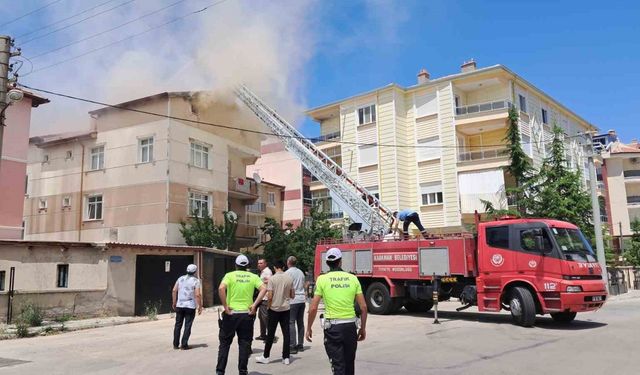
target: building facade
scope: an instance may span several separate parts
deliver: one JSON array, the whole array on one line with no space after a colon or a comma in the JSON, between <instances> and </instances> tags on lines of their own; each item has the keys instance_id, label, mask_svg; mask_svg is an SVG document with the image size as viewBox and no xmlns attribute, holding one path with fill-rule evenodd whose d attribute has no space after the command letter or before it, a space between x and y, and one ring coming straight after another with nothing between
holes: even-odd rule
<instances>
[{"instance_id":1,"label":"building facade","mask_svg":"<svg viewBox=\"0 0 640 375\"><path fill-rule=\"evenodd\" d=\"M460 73L432 80L425 69L418 74L418 84L407 88L392 84L349 98L309 110L308 115L320 124L321 148L338 162L346 172L392 209L410 208L419 212L424 225L434 231L458 231L466 224L473 223L473 211L484 212L483 200L490 201L498 208L507 208L511 202L505 191L515 182L503 169L508 163L505 137L508 126L508 109L513 106L519 110L519 126L523 149L538 167L550 151L553 124L557 124L564 130L568 162L572 168L581 170L586 183L585 139L580 133L596 129L591 124L501 64L477 70L475 62L471 61L462 65ZM329 199L327 189L317 181L311 184L312 197L327 200L329 212L340 211Z\"/></svg>"},{"instance_id":2,"label":"building facade","mask_svg":"<svg viewBox=\"0 0 640 375\"><path fill-rule=\"evenodd\" d=\"M30 142L27 193L25 201L25 238L29 240L120 242L166 245L184 244L179 224L192 216L211 215L217 225L223 222L223 212L233 209L241 223L249 223L248 207L260 199L261 185L246 177L246 166L254 163L260 154L260 139L258 135L233 129L251 129L259 126L254 116L241 110L237 105L211 99L204 93L173 92L155 95L120 104L118 108L106 107L91 112L92 131L32 138ZM232 128L221 128L208 124L223 124ZM280 196L276 193L276 204L280 204Z\"/></svg>"},{"instance_id":3,"label":"building facade","mask_svg":"<svg viewBox=\"0 0 640 375\"><path fill-rule=\"evenodd\" d=\"M49 102L47 99L25 91L22 100L11 104L6 110L5 128L2 141L2 154L0 158L0 199L0 239L18 239L23 237L23 199L25 191L25 183L29 142L29 135L32 109Z\"/></svg>"},{"instance_id":4,"label":"building facade","mask_svg":"<svg viewBox=\"0 0 640 375\"><path fill-rule=\"evenodd\" d=\"M620 248L620 238L628 238L632 235L631 224L635 219L640 219L640 145L636 141L629 144L624 144L616 140L602 150L602 165L598 176L600 188L605 198L605 203L610 234L615 238L616 247Z\"/></svg>"}]
</instances>

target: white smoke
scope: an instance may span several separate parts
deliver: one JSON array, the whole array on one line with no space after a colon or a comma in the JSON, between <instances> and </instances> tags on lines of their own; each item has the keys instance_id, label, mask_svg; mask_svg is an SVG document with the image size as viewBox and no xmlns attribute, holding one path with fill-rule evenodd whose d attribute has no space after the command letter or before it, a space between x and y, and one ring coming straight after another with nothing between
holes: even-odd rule
<instances>
[{"instance_id":1,"label":"white smoke","mask_svg":"<svg viewBox=\"0 0 640 375\"><path fill-rule=\"evenodd\" d=\"M241 83L245 83L292 121L298 120L305 106L302 96L305 82L304 68L314 53L313 12L317 5L317 1L276 1L226 0L205 11L111 47L53 68L25 76L21 81L32 86L112 103L117 103L166 91L186 91L211 90L218 94L204 97L216 100L229 95L230 89ZM118 9L94 18L48 38L28 43L23 48L24 55L28 57L117 25L175 2L170 0L148 2L139 0ZM34 68L38 69L143 31L210 4L215 1L190 0L112 32L49 55L33 60ZM87 111L97 107L47 95L53 101L33 111L32 135L86 129L89 123ZM40 23L46 24L99 4L105 0L84 1L76 0L63 9L52 6ZM118 4L117 1L97 9L94 13ZM29 72L26 63L22 73Z\"/></svg>"}]
</instances>

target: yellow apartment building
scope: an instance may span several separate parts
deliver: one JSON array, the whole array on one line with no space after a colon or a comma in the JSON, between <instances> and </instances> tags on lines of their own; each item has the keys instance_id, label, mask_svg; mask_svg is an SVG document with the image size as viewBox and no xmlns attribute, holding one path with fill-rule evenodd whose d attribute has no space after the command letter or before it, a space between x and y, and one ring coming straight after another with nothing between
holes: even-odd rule
<instances>
[{"instance_id":1,"label":"yellow apartment building","mask_svg":"<svg viewBox=\"0 0 640 375\"><path fill-rule=\"evenodd\" d=\"M559 102L504 66L498 65L478 69L473 60L463 64L459 73L433 79L425 69L419 72L417 85L403 87L394 83L309 110L307 114L320 125L319 146L371 192L378 195L383 203L393 209L411 208L420 213L423 224L434 232L459 231L464 224L471 223L474 211L484 212L481 199L493 202L496 207L506 208L510 203L505 191L514 181L503 169L509 163L504 139L508 124L508 108L513 106L519 110L519 127L524 149L536 166L540 166L549 151L553 123L557 124L564 130L568 162L572 168L581 170L586 181L586 162L583 132L595 130L594 126ZM322 202L333 217L340 218L342 214L323 185L316 181L311 183L312 198L317 202Z\"/></svg>"},{"instance_id":2,"label":"yellow apartment building","mask_svg":"<svg viewBox=\"0 0 640 375\"><path fill-rule=\"evenodd\" d=\"M25 208L25 240L119 242L165 245L184 244L179 223L191 216L209 214L217 224L223 222L223 212L230 209L238 215L239 223L236 246L254 246L260 236L259 229L266 215L281 215L281 186L258 182L246 177L246 166L254 163L260 154L260 135L191 122L198 121L225 125L238 128L255 128L261 125L253 115L234 104L211 101L204 93L180 92L167 92L123 103L117 106L153 113L159 116L109 107L91 111L91 131L61 134L31 138L28 160Z\"/></svg>"}]
</instances>

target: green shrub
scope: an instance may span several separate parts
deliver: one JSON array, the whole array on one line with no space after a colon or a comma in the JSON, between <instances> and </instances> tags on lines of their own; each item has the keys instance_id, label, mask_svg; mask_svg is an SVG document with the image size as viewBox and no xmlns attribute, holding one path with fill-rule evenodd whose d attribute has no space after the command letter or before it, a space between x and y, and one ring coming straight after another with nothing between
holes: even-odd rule
<instances>
[{"instance_id":1,"label":"green shrub","mask_svg":"<svg viewBox=\"0 0 640 375\"><path fill-rule=\"evenodd\" d=\"M18 321L16 324L16 333L17 337L23 338L29 336L29 325L22 321Z\"/></svg>"},{"instance_id":2,"label":"green shrub","mask_svg":"<svg viewBox=\"0 0 640 375\"><path fill-rule=\"evenodd\" d=\"M41 326L43 319L43 314L41 308L33 303L29 302L22 306L21 312L18 318L18 321L23 323L29 326L34 327Z\"/></svg>"},{"instance_id":3,"label":"green shrub","mask_svg":"<svg viewBox=\"0 0 640 375\"><path fill-rule=\"evenodd\" d=\"M59 323L64 323L70 320L71 320L72 316L70 314L66 314L66 313L56 317L54 320L55 321Z\"/></svg>"}]
</instances>

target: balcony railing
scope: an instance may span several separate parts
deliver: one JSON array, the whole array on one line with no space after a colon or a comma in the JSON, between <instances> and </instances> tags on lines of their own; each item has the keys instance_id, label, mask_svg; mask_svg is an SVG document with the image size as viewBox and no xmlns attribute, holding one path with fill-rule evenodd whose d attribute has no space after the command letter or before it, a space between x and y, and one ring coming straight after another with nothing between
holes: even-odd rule
<instances>
[{"instance_id":1,"label":"balcony railing","mask_svg":"<svg viewBox=\"0 0 640 375\"><path fill-rule=\"evenodd\" d=\"M458 154L458 162L464 162L481 160L501 158L507 156L508 156L508 149L504 148L494 148L490 149L478 148L474 149L464 150Z\"/></svg>"},{"instance_id":2,"label":"balcony railing","mask_svg":"<svg viewBox=\"0 0 640 375\"><path fill-rule=\"evenodd\" d=\"M628 205L640 205L640 196L629 196L628 195L627 200Z\"/></svg>"},{"instance_id":3,"label":"balcony railing","mask_svg":"<svg viewBox=\"0 0 640 375\"><path fill-rule=\"evenodd\" d=\"M253 196L257 197L258 193L258 190L256 182L248 179L244 177L229 177L228 185L229 192L234 193L240 193L245 194L249 196Z\"/></svg>"},{"instance_id":4,"label":"balcony railing","mask_svg":"<svg viewBox=\"0 0 640 375\"><path fill-rule=\"evenodd\" d=\"M340 137L340 132L332 132L334 133L329 133L324 135L318 136L320 137L311 138L312 143L317 143L330 141L339 139Z\"/></svg>"},{"instance_id":5,"label":"balcony railing","mask_svg":"<svg viewBox=\"0 0 640 375\"><path fill-rule=\"evenodd\" d=\"M636 179L640 178L640 170L626 170L623 172L625 179Z\"/></svg>"},{"instance_id":6,"label":"balcony railing","mask_svg":"<svg viewBox=\"0 0 640 375\"><path fill-rule=\"evenodd\" d=\"M327 213L328 219L337 219L345 217L343 212L329 212Z\"/></svg>"},{"instance_id":7,"label":"balcony railing","mask_svg":"<svg viewBox=\"0 0 640 375\"><path fill-rule=\"evenodd\" d=\"M465 115L472 115L478 113L507 109L513 105L511 101L505 99L501 100L467 105L456 108L456 115L460 116Z\"/></svg>"},{"instance_id":8,"label":"balcony railing","mask_svg":"<svg viewBox=\"0 0 640 375\"><path fill-rule=\"evenodd\" d=\"M262 213L266 212L266 203L261 203L257 202L246 206L248 212L257 213Z\"/></svg>"}]
</instances>

